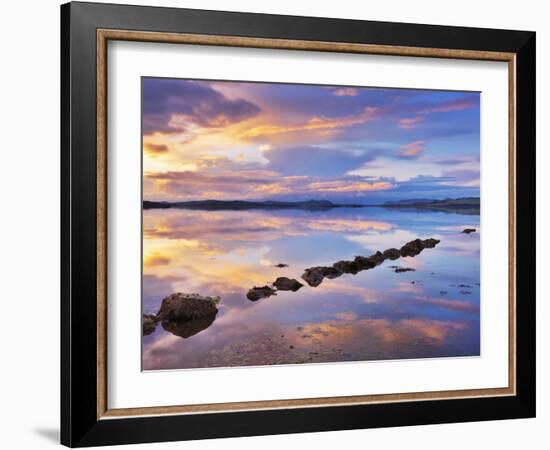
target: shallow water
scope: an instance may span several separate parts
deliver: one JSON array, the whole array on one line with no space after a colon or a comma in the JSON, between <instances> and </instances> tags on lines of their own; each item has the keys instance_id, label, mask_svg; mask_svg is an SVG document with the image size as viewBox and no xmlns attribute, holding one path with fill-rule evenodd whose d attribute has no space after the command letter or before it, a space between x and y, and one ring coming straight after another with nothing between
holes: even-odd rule
<instances>
[{"instance_id":1,"label":"shallow water","mask_svg":"<svg viewBox=\"0 0 550 450\"><path fill-rule=\"evenodd\" d=\"M178 209L144 210L143 313L156 313L163 298L174 292L194 293L221 297L217 318L186 326L183 330L166 331L159 325L153 333L143 338L143 370L301 363L467 356L480 355L479 281L480 254L479 233L461 234L464 228L479 228L479 215L367 207L363 208L339 208L322 211L283 210L277 211L202 211ZM300 277L306 267L326 265L402 245L416 238L436 238L442 240L434 249L426 249L419 255L386 262L376 268L330 280L326 279L316 288L308 286ZM279 292L274 296L252 302L245 297L249 288L272 283L279 275L297 279L305 285L296 292ZM392 265L414 268L414 272L394 273ZM274 267L280 263L289 264L283 268Z\"/></svg>"}]
</instances>

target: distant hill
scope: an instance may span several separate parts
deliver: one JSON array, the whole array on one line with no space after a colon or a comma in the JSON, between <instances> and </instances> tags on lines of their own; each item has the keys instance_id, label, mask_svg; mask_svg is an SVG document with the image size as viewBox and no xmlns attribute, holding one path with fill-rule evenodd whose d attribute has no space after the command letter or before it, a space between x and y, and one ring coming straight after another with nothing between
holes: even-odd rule
<instances>
[{"instance_id":1,"label":"distant hill","mask_svg":"<svg viewBox=\"0 0 550 450\"><path fill-rule=\"evenodd\" d=\"M464 213L479 214L480 208L480 199L477 197L467 197L463 198L438 200L428 199L413 199L387 202L381 205L382 207L397 208L410 208L447 211L454 211Z\"/></svg>"},{"instance_id":2,"label":"distant hill","mask_svg":"<svg viewBox=\"0 0 550 450\"><path fill-rule=\"evenodd\" d=\"M281 201L243 201L233 200L229 201L219 200L205 200L201 201L171 202L143 201L143 209L160 209L175 208L186 209L209 210L241 210L262 209L266 210L285 209L319 210L335 208L349 207L358 208L365 205L353 204L336 204L326 200L312 200L291 202Z\"/></svg>"}]
</instances>

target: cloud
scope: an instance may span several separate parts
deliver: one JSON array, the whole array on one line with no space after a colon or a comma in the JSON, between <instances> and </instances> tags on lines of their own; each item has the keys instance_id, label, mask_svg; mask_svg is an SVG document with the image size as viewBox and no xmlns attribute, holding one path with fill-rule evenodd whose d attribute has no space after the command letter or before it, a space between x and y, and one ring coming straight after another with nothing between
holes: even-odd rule
<instances>
[{"instance_id":1,"label":"cloud","mask_svg":"<svg viewBox=\"0 0 550 450\"><path fill-rule=\"evenodd\" d=\"M414 117L400 118L399 121L399 127L403 129L409 130L415 128L417 124L422 122L424 121L424 117L420 116L416 116Z\"/></svg>"},{"instance_id":2,"label":"cloud","mask_svg":"<svg viewBox=\"0 0 550 450\"><path fill-rule=\"evenodd\" d=\"M353 88L340 88L334 91L333 90L333 95L338 96L357 96L358 94L358 90Z\"/></svg>"},{"instance_id":3,"label":"cloud","mask_svg":"<svg viewBox=\"0 0 550 450\"><path fill-rule=\"evenodd\" d=\"M260 113L260 108L252 102L242 99L230 99L208 85L198 82L182 80L147 78L143 82L143 133L147 135L155 133L182 133L192 131L198 128L221 128L254 117Z\"/></svg>"},{"instance_id":4,"label":"cloud","mask_svg":"<svg viewBox=\"0 0 550 450\"><path fill-rule=\"evenodd\" d=\"M463 169L455 169L443 171L443 176L448 177L452 179L452 184L459 186L465 186L480 187L480 174L479 170Z\"/></svg>"},{"instance_id":5,"label":"cloud","mask_svg":"<svg viewBox=\"0 0 550 450\"><path fill-rule=\"evenodd\" d=\"M255 138L281 134L286 133L302 132L307 131L326 131L335 130L365 123L372 119L375 115L377 111L376 107L366 106L359 114L346 116L337 118L333 118L322 116L315 116L304 122L292 124L275 124L259 125L242 131L239 135L240 138Z\"/></svg>"},{"instance_id":6,"label":"cloud","mask_svg":"<svg viewBox=\"0 0 550 450\"><path fill-rule=\"evenodd\" d=\"M225 172L210 173L185 171L179 172L149 173L145 174L145 180L151 183L144 183L144 198L151 200L159 199L170 200L227 199L262 199L271 198L290 199L330 198L340 193L345 198L355 197L359 194L368 192L392 189L394 185L387 181L367 180L361 177L351 176L339 178L323 179L305 176L283 176L279 173L268 170L234 170ZM153 189L148 185L153 182Z\"/></svg>"},{"instance_id":7,"label":"cloud","mask_svg":"<svg viewBox=\"0 0 550 450\"><path fill-rule=\"evenodd\" d=\"M420 110L420 114L434 113L438 113L454 111L458 111L467 109L479 107L479 94L477 94L476 97L470 96L464 97L466 98L453 99L446 101L434 106L432 106L421 111Z\"/></svg>"},{"instance_id":8,"label":"cloud","mask_svg":"<svg viewBox=\"0 0 550 450\"><path fill-rule=\"evenodd\" d=\"M270 148L263 151L263 155L268 161L266 168L272 170L291 175L300 175L334 177L342 175L350 171L375 158L382 151L378 150L334 148L304 145L306 146L298 146Z\"/></svg>"},{"instance_id":9,"label":"cloud","mask_svg":"<svg viewBox=\"0 0 550 450\"><path fill-rule=\"evenodd\" d=\"M170 264L171 260L170 258L158 252L155 252L151 254L144 257L143 263L145 267L149 267L164 266Z\"/></svg>"},{"instance_id":10,"label":"cloud","mask_svg":"<svg viewBox=\"0 0 550 450\"><path fill-rule=\"evenodd\" d=\"M144 143L144 152L154 157L168 152L169 148L166 144L165 144Z\"/></svg>"},{"instance_id":11,"label":"cloud","mask_svg":"<svg viewBox=\"0 0 550 450\"><path fill-rule=\"evenodd\" d=\"M401 149L400 156L408 158L417 157L423 153L426 149L424 140L419 140L401 146L400 151Z\"/></svg>"},{"instance_id":12,"label":"cloud","mask_svg":"<svg viewBox=\"0 0 550 450\"><path fill-rule=\"evenodd\" d=\"M310 183L308 187L312 190L320 192L332 192L336 193L349 192L357 193L371 191L386 190L394 187L390 182L351 182L347 180L337 180L335 181L326 181Z\"/></svg>"},{"instance_id":13,"label":"cloud","mask_svg":"<svg viewBox=\"0 0 550 450\"><path fill-rule=\"evenodd\" d=\"M199 198L226 198L227 194L232 195L234 199L244 195L249 198L250 194L258 192L259 188L269 186L277 178L278 174L267 171L244 170L212 174L188 171L173 171L161 173L151 173L145 174L145 178L153 182L157 191L163 194L182 199Z\"/></svg>"},{"instance_id":14,"label":"cloud","mask_svg":"<svg viewBox=\"0 0 550 450\"><path fill-rule=\"evenodd\" d=\"M466 313L479 314L479 305L463 300L458 300L442 298L420 297L419 300L425 305L438 307L454 311L458 311Z\"/></svg>"}]
</instances>

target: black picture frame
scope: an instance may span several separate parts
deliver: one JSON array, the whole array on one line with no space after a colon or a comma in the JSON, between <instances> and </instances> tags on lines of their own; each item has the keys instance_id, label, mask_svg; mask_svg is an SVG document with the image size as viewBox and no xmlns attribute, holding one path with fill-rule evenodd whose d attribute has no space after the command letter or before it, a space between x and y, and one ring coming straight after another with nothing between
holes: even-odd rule
<instances>
[{"instance_id":1,"label":"black picture frame","mask_svg":"<svg viewBox=\"0 0 550 450\"><path fill-rule=\"evenodd\" d=\"M61 358L61 444L73 447L321 431L534 417L536 408L535 381L535 32L303 17L73 2L61 6ZM97 368L98 354L97 311L97 171L96 104L97 96L96 63L98 29L131 30L297 40L514 53L516 57L516 126L515 130L516 166L516 395L504 396L330 406L198 414L184 414L132 417L111 419L98 417Z\"/></svg>"}]
</instances>

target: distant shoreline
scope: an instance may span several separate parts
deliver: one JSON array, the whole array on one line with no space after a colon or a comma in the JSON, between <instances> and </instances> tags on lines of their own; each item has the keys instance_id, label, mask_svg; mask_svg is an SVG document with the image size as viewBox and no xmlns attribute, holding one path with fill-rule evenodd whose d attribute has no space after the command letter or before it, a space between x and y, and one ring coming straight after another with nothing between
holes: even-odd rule
<instances>
[{"instance_id":1,"label":"distant shoreline","mask_svg":"<svg viewBox=\"0 0 550 450\"><path fill-rule=\"evenodd\" d=\"M293 202L277 201L234 201L212 200L206 200L202 201L172 202L143 201L143 209L167 209L171 208L182 209L213 210L242 210L263 209L267 210L284 209L323 210L335 208L361 208L368 205L352 204L338 204L325 200L313 200Z\"/></svg>"},{"instance_id":2,"label":"distant shoreline","mask_svg":"<svg viewBox=\"0 0 550 450\"><path fill-rule=\"evenodd\" d=\"M216 210L252 210L256 209L269 210L289 209L310 210L327 210L335 208L363 208L368 207L441 211L479 214L480 206L479 198L470 197L466 198L438 200L428 199L418 199L387 202L382 204L374 204L336 203L326 200L288 201L272 201L208 200L178 202L156 201L143 201L143 210L158 209L173 209Z\"/></svg>"},{"instance_id":3,"label":"distant shoreline","mask_svg":"<svg viewBox=\"0 0 550 450\"><path fill-rule=\"evenodd\" d=\"M466 214L479 214L480 210L480 199L477 197L468 197L464 198L439 200L407 200L391 202L387 202L381 205L376 205L387 208L412 209L449 212L458 212Z\"/></svg>"}]
</instances>

